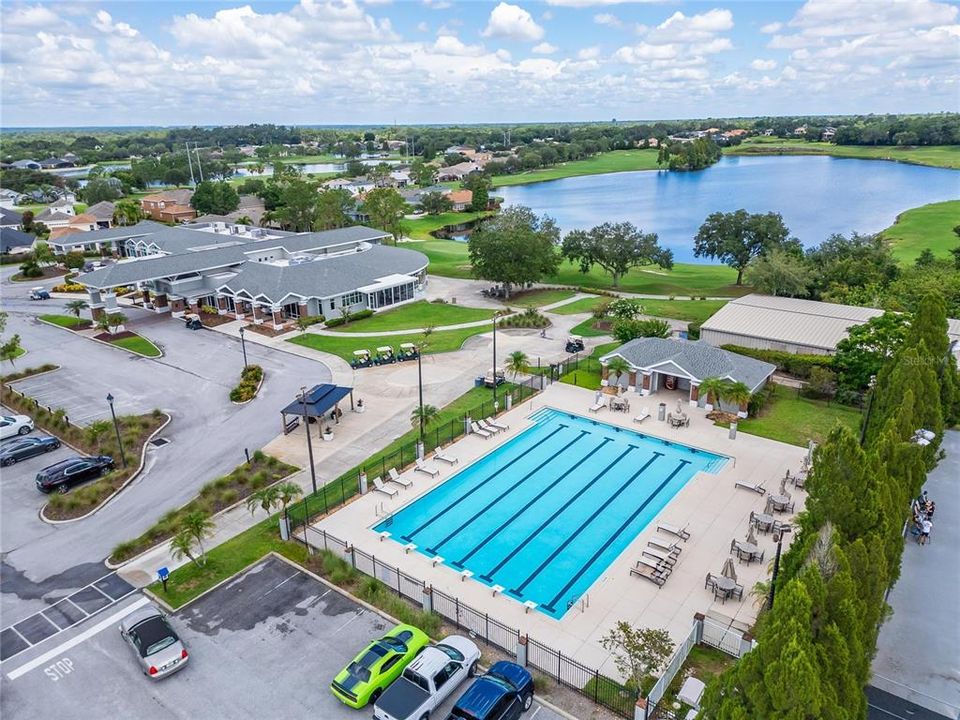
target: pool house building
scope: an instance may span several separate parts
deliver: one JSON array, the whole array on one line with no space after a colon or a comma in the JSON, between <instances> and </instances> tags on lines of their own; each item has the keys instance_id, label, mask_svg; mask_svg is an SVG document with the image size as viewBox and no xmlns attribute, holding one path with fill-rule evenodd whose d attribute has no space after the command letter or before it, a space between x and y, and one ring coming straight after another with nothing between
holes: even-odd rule
<instances>
[{"instance_id":1,"label":"pool house building","mask_svg":"<svg viewBox=\"0 0 960 720\"><path fill-rule=\"evenodd\" d=\"M302 316L336 317L344 310L380 309L421 298L425 290L427 258L419 252L381 244L390 234L361 225L322 232L294 233L219 222L157 228L152 222L143 234L128 236L117 249L126 258L103 269L79 275L77 281L87 287L94 320L104 313L119 312L115 296L118 288L135 289L137 303L158 313L170 312L173 317L212 311L279 330Z\"/></svg>"}]
</instances>

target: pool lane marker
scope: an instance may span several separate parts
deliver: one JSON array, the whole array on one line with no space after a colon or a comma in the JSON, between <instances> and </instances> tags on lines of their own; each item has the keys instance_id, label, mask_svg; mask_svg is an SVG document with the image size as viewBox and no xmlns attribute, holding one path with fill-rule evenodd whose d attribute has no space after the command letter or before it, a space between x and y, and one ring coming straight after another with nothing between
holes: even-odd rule
<instances>
[{"instance_id":1,"label":"pool lane marker","mask_svg":"<svg viewBox=\"0 0 960 720\"><path fill-rule=\"evenodd\" d=\"M658 459L665 456L658 452L654 452L652 457L625 483L621 486L571 534L518 586L510 590L511 594L517 597L522 596L524 589L565 549L570 545L589 524L617 499L626 490Z\"/></svg>"},{"instance_id":2,"label":"pool lane marker","mask_svg":"<svg viewBox=\"0 0 960 720\"><path fill-rule=\"evenodd\" d=\"M467 561L490 541L529 509L533 505L541 499L544 495L555 487L607 444L613 440L609 438L603 438L601 443L597 445L574 465L552 482L491 532L476 546L459 560L451 564L457 567L463 567Z\"/></svg>"},{"instance_id":3,"label":"pool lane marker","mask_svg":"<svg viewBox=\"0 0 960 720\"><path fill-rule=\"evenodd\" d=\"M507 463L486 478L481 482L474 485L472 489L422 524L408 533L400 536L403 540L410 542L413 537L431 525L444 515L490 482L500 474L508 469L517 462L527 457L529 450ZM546 442L562 430L570 426L563 424L558 424L557 428L551 432L537 444L542 444ZM525 435L521 434L509 442L513 442ZM502 446L496 450L502 450Z\"/></svg>"},{"instance_id":4,"label":"pool lane marker","mask_svg":"<svg viewBox=\"0 0 960 720\"><path fill-rule=\"evenodd\" d=\"M543 461L511 485L478 511L439 541L426 548L426 552L430 555L435 555L439 553L439 548L461 532L465 528L496 504L519 487L532 476L538 473L546 466L585 437L591 433L582 429L575 438Z\"/></svg>"},{"instance_id":5,"label":"pool lane marker","mask_svg":"<svg viewBox=\"0 0 960 720\"><path fill-rule=\"evenodd\" d=\"M681 460L674 470L657 488L621 525L566 584L548 604L541 606L552 612L559 601L600 556L637 517L649 504L673 479L685 466L691 464L689 460Z\"/></svg>"},{"instance_id":6,"label":"pool lane marker","mask_svg":"<svg viewBox=\"0 0 960 720\"><path fill-rule=\"evenodd\" d=\"M623 460L632 451L638 449L638 446L631 445L610 463L588 483L583 487L561 507L557 510L494 567L479 577L484 580L490 581L493 575L497 572L523 549L541 532L574 502L593 486L596 482L612 468ZM647 465L655 459L654 457Z\"/></svg>"}]
</instances>

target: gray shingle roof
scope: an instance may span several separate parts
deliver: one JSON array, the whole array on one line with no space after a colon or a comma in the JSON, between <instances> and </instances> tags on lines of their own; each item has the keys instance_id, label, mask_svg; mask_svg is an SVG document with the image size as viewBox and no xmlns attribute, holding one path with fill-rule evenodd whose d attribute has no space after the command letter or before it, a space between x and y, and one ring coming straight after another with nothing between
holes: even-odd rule
<instances>
[{"instance_id":1,"label":"gray shingle roof","mask_svg":"<svg viewBox=\"0 0 960 720\"><path fill-rule=\"evenodd\" d=\"M621 356L637 369L647 369L671 362L696 380L702 380L709 377L729 378L747 385L752 391L776 370L775 365L717 348L700 341L691 341L679 339L647 338L637 338L626 343L599 359L603 364L616 355Z\"/></svg>"},{"instance_id":2,"label":"gray shingle roof","mask_svg":"<svg viewBox=\"0 0 960 720\"><path fill-rule=\"evenodd\" d=\"M93 215L99 220L112 220L115 209L115 205L112 201L101 201L87 208L86 213Z\"/></svg>"},{"instance_id":3,"label":"gray shingle roof","mask_svg":"<svg viewBox=\"0 0 960 720\"><path fill-rule=\"evenodd\" d=\"M19 225L22 221L22 215L19 213L8 208L0 208L0 221L4 225Z\"/></svg>"},{"instance_id":4,"label":"gray shingle roof","mask_svg":"<svg viewBox=\"0 0 960 720\"><path fill-rule=\"evenodd\" d=\"M79 244L123 240L133 237L140 237L161 230L168 229L167 225L148 220L144 220L132 226L117 226L106 229L84 232L82 238L77 238L72 242ZM71 236L65 236L54 242L59 245L71 245Z\"/></svg>"},{"instance_id":5,"label":"gray shingle roof","mask_svg":"<svg viewBox=\"0 0 960 720\"><path fill-rule=\"evenodd\" d=\"M26 233L10 227L0 227L0 251L5 253L14 248L20 248L31 247L33 243L36 239L34 235Z\"/></svg>"}]
</instances>

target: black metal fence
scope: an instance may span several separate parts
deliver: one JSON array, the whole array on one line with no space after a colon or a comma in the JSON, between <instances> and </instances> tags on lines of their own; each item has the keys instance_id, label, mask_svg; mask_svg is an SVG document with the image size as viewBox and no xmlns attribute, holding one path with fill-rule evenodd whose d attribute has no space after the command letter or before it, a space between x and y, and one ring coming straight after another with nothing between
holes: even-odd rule
<instances>
[{"instance_id":1,"label":"black metal fence","mask_svg":"<svg viewBox=\"0 0 960 720\"><path fill-rule=\"evenodd\" d=\"M380 581L392 592L420 607L425 606L425 596L429 595L429 605L434 612L461 630L466 630L473 637L515 658L523 636L520 631L464 603L457 597L443 592L362 550L320 529L305 524L293 537L310 547L331 551L349 562L354 569ZM566 687L625 718L633 718L638 695L615 681L531 637L526 636L526 664Z\"/></svg>"},{"instance_id":2,"label":"black metal fence","mask_svg":"<svg viewBox=\"0 0 960 720\"><path fill-rule=\"evenodd\" d=\"M364 473L368 478L385 477L391 467L401 471L414 463L417 457L417 444L415 440L375 454L359 465L349 470L287 509L287 517L292 529L296 529L318 516L326 514L340 506L359 492L360 473ZM492 390L490 399L471 408L458 417L426 429L424 436L424 452L428 453L465 435L470 421L490 417L507 407L507 396L513 406L528 399L539 391L541 383L539 378L530 378L501 391L494 402Z\"/></svg>"}]
</instances>

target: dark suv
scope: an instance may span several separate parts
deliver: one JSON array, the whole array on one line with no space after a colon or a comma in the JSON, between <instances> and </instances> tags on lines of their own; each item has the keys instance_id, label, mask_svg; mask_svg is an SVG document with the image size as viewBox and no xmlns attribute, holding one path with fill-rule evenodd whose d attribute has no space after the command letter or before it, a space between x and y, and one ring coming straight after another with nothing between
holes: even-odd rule
<instances>
[{"instance_id":1,"label":"dark suv","mask_svg":"<svg viewBox=\"0 0 960 720\"><path fill-rule=\"evenodd\" d=\"M55 490L65 494L73 484L101 476L113 469L114 463L112 457L103 455L90 457L73 457L50 466L40 471L36 477L36 487L45 494Z\"/></svg>"}]
</instances>

